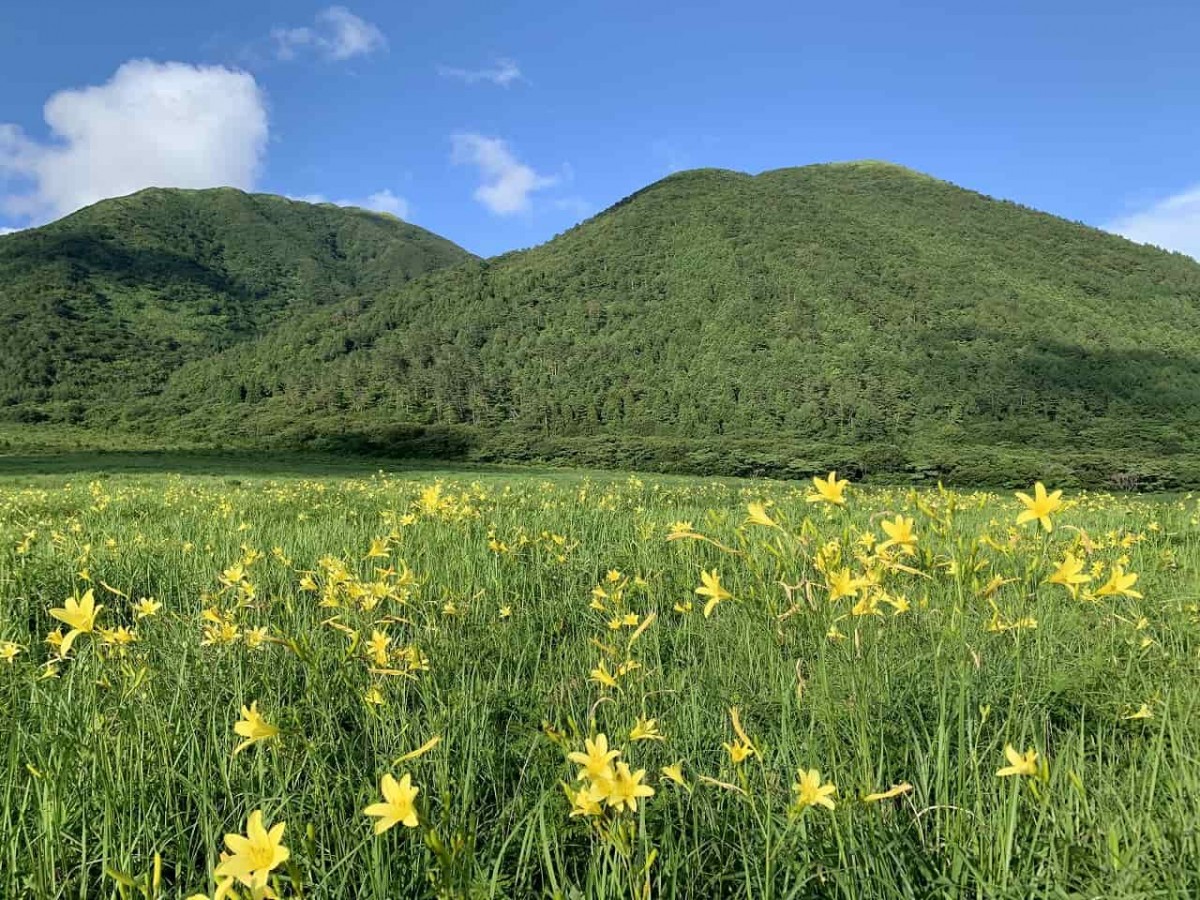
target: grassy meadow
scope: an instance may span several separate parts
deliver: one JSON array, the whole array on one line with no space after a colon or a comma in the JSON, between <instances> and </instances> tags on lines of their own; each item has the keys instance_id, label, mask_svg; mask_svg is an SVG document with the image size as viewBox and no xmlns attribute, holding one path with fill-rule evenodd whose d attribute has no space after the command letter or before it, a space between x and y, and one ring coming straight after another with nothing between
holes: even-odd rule
<instances>
[{"instance_id":1,"label":"grassy meadow","mask_svg":"<svg viewBox=\"0 0 1200 900\"><path fill-rule=\"evenodd\" d=\"M477 471L167 474L161 472L21 474L11 467L0 478L0 890L3 898L494 897L629 898L1183 897L1200 895L1200 585L1200 510L1193 496L1043 495L848 485Z\"/></svg>"}]
</instances>

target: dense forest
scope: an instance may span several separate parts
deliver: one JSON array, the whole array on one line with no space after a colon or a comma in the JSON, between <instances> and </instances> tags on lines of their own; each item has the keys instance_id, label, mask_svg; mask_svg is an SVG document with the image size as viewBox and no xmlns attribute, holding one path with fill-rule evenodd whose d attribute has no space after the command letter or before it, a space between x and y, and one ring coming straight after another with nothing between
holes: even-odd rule
<instances>
[{"instance_id":1,"label":"dense forest","mask_svg":"<svg viewBox=\"0 0 1200 900\"><path fill-rule=\"evenodd\" d=\"M45 227L19 232L0 239L0 419L105 423L161 388L168 374L184 363L261 335L273 324L343 298L395 288L415 276L471 257L451 242L390 216L226 189L196 191L149 189L127 197L102 202Z\"/></svg>"},{"instance_id":2,"label":"dense forest","mask_svg":"<svg viewBox=\"0 0 1200 900\"><path fill-rule=\"evenodd\" d=\"M433 272L408 281L422 265L393 266L375 218L345 216L357 250L317 253L327 232L306 223L303 241L281 231L258 241L292 264L249 265L242 277L258 277L246 297L229 292L217 338L196 323L204 314L192 294L126 297L122 321L188 349L155 352L185 361L152 390L72 407L84 423L102 415L131 427L177 430L217 444L268 443L718 472L798 475L821 466L993 480L1049 471L1082 481L1172 484L1200 481L1191 451L1200 433L1200 263L889 165L853 163L771 171L755 176L720 170L686 171L657 182L540 248L438 268L462 253L424 233L404 251ZM7 367L3 383L10 411L56 418L73 389L42 369L43 357L80 352L40 333L48 354L19 342L41 378L18 396ZM129 346L109 343L112 362L142 365ZM133 236L136 210L107 225ZM4 305L29 289L9 275ZM296 215L333 215L332 210L288 204ZM13 271L7 238L0 248L0 273ZM51 284L37 301L53 310ZM162 220L145 231L156 236L171 225ZM202 251L187 256L208 271ZM200 277L178 281L196 292ZM147 277L121 267L135 284Z\"/></svg>"}]
</instances>

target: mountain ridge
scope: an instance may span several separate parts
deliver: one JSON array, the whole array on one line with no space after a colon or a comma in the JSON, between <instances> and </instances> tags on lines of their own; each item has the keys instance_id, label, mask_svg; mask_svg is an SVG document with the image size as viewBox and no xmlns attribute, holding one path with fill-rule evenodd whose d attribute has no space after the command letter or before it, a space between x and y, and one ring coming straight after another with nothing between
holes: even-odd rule
<instances>
[{"instance_id":1,"label":"mountain ridge","mask_svg":"<svg viewBox=\"0 0 1200 900\"><path fill-rule=\"evenodd\" d=\"M890 165L855 164L774 170L751 176L716 169L669 175L539 247L446 269L337 312L337 323L284 324L255 344L185 367L168 384L161 399L185 419L207 393L237 381L251 401L238 410L270 434L289 431L283 423L333 417L371 433L384 425L501 431L533 440L642 440L698 448L734 440L776 441L785 467L814 447L833 448L835 458L868 444L901 463L934 447L1020 448L1034 437L1061 454L1080 438L1091 448L1142 455L1174 454L1197 434L1191 399L1199 397L1200 266L1193 261ZM314 361L294 370L293 359Z\"/></svg>"},{"instance_id":2,"label":"mountain ridge","mask_svg":"<svg viewBox=\"0 0 1200 900\"><path fill-rule=\"evenodd\" d=\"M714 169L674 172L541 245L488 259L460 258L410 279L351 292L283 314L250 337L182 362L148 395L109 411L119 420L181 430L201 440L362 446L394 452L463 452L482 457L729 472L753 457L755 471L795 474L832 461L852 468L903 471L1011 471L1037 450L1041 466L1078 467L1083 454L1098 479L1178 467L1200 436L1200 263L888 163L860 161L743 173Z\"/></svg>"},{"instance_id":3,"label":"mountain ridge","mask_svg":"<svg viewBox=\"0 0 1200 900\"><path fill-rule=\"evenodd\" d=\"M104 404L110 391L134 395L154 392L169 372L186 361L260 334L282 316L359 293L372 293L401 283L432 268L474 258L445 239L388 215L315 205L227 188L195 190L151 188L88 206L45 226L6 235L0 243L0 413L27 420L79 418L81 405Z\"/></svg>"}]
</instances>

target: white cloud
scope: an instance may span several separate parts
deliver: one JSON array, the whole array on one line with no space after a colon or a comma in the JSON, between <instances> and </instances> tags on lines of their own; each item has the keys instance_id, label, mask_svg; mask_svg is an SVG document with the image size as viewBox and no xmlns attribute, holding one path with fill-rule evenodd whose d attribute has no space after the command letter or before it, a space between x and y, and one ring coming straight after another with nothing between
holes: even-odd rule
<instances>
[{"instance_id":1,"label":"white cloud","mask_svg":"<svg viewBox=\"0 0 1200 900\"><path fill-rule=\"evenodd\" d=\"M276 46L277 58L288 60L295 58L302 49L311 48L327 59L338 61L369 54L387 47L386 37L378 27L356 15L345 7L335 5L322 10L317 14L314 25L291 28L280 27L273 29L271 34Z\"/></svg>"},{"instance_id":2,"label":"white cloud","mask_svg":"<svg viewBox=\"0 0 1200 900\"><path fill-rule=\"evenodd\" d=\"M530 193L559 183L557 178L538 174L535 170L517 160L504 140L470 133L460 133L452 136L453 147L452 160L455 164L472 164L479 168L483 183L476 190L472 196L496 215L510 215L530 209Z\"/></svg>"},{"instance_id":3,"label":"white cloud","mask_svg":"<svg viewBox=\"0 0 1200 900\"><path fill-rule=\"evenodd\" d=\"M389 188L371 194L361 199L352 199L330 200L324 195L320 194L292 195L290 199L316 204L323 203L332 203L337 206L359 208L393 215L401 219L408 220L411 208L407 200L395 194Z\"/></svg>"},{"instance_id":4,"label":"white cloud","mask_svg":"<svg viewBox=\"0 0 1200 900\"><path fill-rule=\"evenodd\" d=\"M1152 244L1166 249L1182 252L1200 260L1200 184L1160 201L1142 211L1129 215L1103 226L1107 230L1124 236L1140 243Z\"/></svg>"},{"instance_id":5,"label":"white cloud","mask_svg":"<svg viewBox=\"0 0 1200 900\"><path fill-rule=\"evenodd\" d=\"M10 214L40 221L62 215L105 198L124 195L149 186L200 188L216 186L253 187L269 134L264 95L250 73L221 67L134 60L123 64L106 84L59 91L46 102L43 114L52 136L48 142L32 140L15 125L0 125L0 207ZM13 184L25 189L11 193Z\"/></svg>"},{"instance_id":6,"label":"white cloud","mask_svg":"<svg viewBox=\"0 0 1200 900\"><path fill-rule=\"evenodd\" d=\"M507 88L513 83L524 79L520 70L515 60L504 58L500 58L495 61L494 67L474 70L445 66L438 66L438 72L441 76L461 81L467 84L475 84L481 82L489 82L495 85Z\"/></svg>"},{"instance_id":7,"label":"white cloud","mask_svg":"<svg viewBox=\"0 0 1200 900\"><path fill-rule=\"evenodd\" d=\"M410 207L407 200L394 194L390 190L386 189L368 196L360 205L364 208L380 212L389 213L401 219L408 219Z\"/></svg>"},{"instance_id":8,"label":"white cloud","mask_svg":"<svg viewBox=\"0 0 1200 900\"><path fill-rule=\"evenodd\" d=\"M6 227L0 226L0 236L15 233L23 229L12 227Z\"/></svg>"}]
</instances>

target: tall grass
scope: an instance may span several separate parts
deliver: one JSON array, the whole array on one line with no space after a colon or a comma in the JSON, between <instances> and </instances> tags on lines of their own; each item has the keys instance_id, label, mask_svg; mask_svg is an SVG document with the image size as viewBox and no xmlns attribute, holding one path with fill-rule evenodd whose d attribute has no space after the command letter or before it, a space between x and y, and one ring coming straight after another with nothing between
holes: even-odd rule
<instances>
[{"instance_id":1,"label":"tall grass","mask_svg":"<svg viewBox=\"0 0 1200 900\"><path fill-rule=\"evenodd\" d=\"M444 483L440 498L423 495L432 478L281 479L140 475L81 482L60 475L0 487L0 637L22 648L0 673L0 897L134 897L160 854L162 898L212 891L224 834L242 830L250 810L285 823L291 860L277 872L282 896L394 898L428 896L528 897L1179 897L1200 895L1200 671L1197 508L1194 499L1076 495L1050 534L1013 524L1020 506L1009 496L853 488L845 509L806 503L804 485L494 477ZM571 812L561 784L575 780L565 753L602 731L657 792L605 830ZM917 552L879 575L879 589L912 605L852 611L873 589L831 603L817 552L837 540L842 564L858 574L876 566L862 537L899 512L916 518ZM324 584L323 557L337 557L366 584L384 567L410 567L418 584L407 601L328 608L300 584L305 571ZM120 649L86 634L50 678L49 610L90 587L105 606L98 624L133 628L138 640ZM363 813L387 771L418 784L421 827L375 834ZM429 669L406 675L373 675L363 645L375 627L425 655ZM202 646L205 608L218 607L242 629L266 625L272 641ZM624 586L624 609L652 622L636 639L589 605L596 585ZM837 809L795 809L791 784L809 767L837 785ZM1076 598L1046 580L1068 548L1103 568ZM239 708L254 701L283 734L234 756ZM997 777L1006 745L1039 751L1046 777ZM250 549L264 554L245 569L255 597L239 605L218 577ZM1144 598L1092 595L1122 557ZM735 740L729 709L734 706L758 753L736 766L723 746ZM699 573L716 569L731 595L704 618ZM589 678L599 661L641 663L612 690ZM638 718L656 719L666 741L630 741ZM748 501L763 501L779 528L745 524ZM913 790L874 804L860 798L906 781ZM146 596L164 604L158 614L137 620L132 603ZM667 539L672 523L683 520L704 538ZM373 540L391 534L386 557L364 559ZM436 735L441 744L418 758L395 762ZM659 773L681 759L686 789Z\"/></svg>"}]
</instances>

